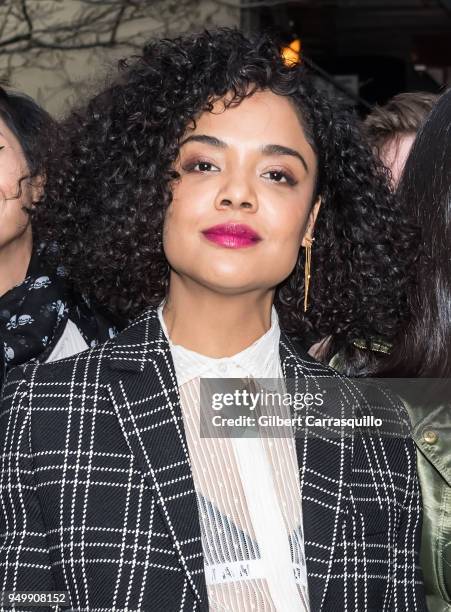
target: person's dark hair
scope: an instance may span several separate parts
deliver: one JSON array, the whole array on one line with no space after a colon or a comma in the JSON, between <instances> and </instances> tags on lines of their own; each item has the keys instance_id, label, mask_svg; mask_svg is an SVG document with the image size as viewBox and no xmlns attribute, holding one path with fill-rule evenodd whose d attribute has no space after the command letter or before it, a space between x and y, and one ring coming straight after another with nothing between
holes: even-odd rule
<instances>
[{"instance_id":1,"label":"person's dark hair","mask_svg":"<svg viewBox=\"0 0 451 612\"><path fill-rule=\"evenodd\" d=\"M48 146L56 128L56 124L49 114L30 97L25 94L6 89L0 86L0 118L17 139L23 151L29 172L28 178L44 175L48 153Z\"/></svg>"},{"instance_id":2,"label":"person's dark hair","mask_svg":"<svg viewBox=\"0 0 451 612\"><path fill-rule=\"evenodd\" d=\"M114 313L130 319L148 306L159 304L167 292L169 269L162 247L163 218L171 201L171 183L176 177L173 168L182 135L201 113L212 109L213 102L232 92L231 104L237 104L255 91L266 89L288 98L298 113L307 137L318 157L317 193L323 199L315 230L312 277L308 312L303 312L304 274L304 248L294 270L276 291L276 304L284 329L300 336L312 332L319 337L331 335L341 343L353 338L392 338L409 316L405 294L413 259L415 235L396 206L383 170L362 135L354 114L337 106L315 88L302 66L287 66L280 57L279 47L266 34L248 38L236 30L223 28L169 40L157 40L148 44L141 56L122 64L122 75L80 110L71 114L63 127L63 136L55 152L57 162L49 168L45 204L37 210L37 223L48 240L59 240L62 260L80 291Z\"/></svg>"},{"instance_id":3,"label":"person's dark hair","mask_svg":"<svg viewBox=\"0 0 451 612\"><path fill-rule=\"evenodd\" d=\"M420 255L415 268L415 282L409 289L408 298L412 314L411 321L397 338L392 349L389 361L381 364L379 370L382 375L421 377L451 377L451 260L450 256L451 240L451 88L439 100L418 134L406 163L399 189L400 198L407 204L415 222L421 227L421 239L417 247Z\"/></svg>"},{"instance_id":4,"label":"person's dark hair","mask_svg":"<svg viewBox=\"0 0 451 612\"><path fill-rule=\"evenodd\" d=\"M366 118L364 122L364 129L372 145L380 155L383 148L391 141L404 135L417 133L425 119L432 109L438 98L438 95L426 92L407 92L396 95L392 98L383 106L376 106Z\"/></svg>"}]
</instances>

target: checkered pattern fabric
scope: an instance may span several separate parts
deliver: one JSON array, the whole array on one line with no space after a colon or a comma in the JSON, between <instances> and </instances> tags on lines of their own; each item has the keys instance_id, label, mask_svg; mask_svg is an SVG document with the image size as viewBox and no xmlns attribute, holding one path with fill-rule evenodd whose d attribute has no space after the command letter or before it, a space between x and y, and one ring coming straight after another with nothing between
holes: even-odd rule
<instances>
[{"instance_id":1,"label":"checkered pattern fabric","mask_svg":"<svg viewBox=\"0 0 451 612\"><path fill-rule=\"evenodd\" d=\"M149 309L115 339L103 345L55 363L13 369L5 386L0 417L1 468L0 481L0 590L69 591L73 611L173 612L208 610L197 505L180 406L178 388L168 343L162 332L155 309ZM327 429L298 432L295 441L300 474L306 558L311 611L426 611L418 554L421 514L413 443L407 436L333 435ZM313 360L282 333L280 345L281 365L286 378L317 390L323 381L336 377L336 396L320 408L305 408L327 416L334 412L348 416L356 412L358 390L353 382ZM407 432L409 422L402 406L375 389L377 409Z\"/></svg>"}]
</instances>

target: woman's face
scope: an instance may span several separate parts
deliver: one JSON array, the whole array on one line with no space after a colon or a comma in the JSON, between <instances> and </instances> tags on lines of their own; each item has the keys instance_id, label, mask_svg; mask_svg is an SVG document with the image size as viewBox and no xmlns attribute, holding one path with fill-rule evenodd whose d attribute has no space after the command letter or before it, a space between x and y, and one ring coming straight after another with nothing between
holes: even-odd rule
<instances>
[{"instance_id":1,"label":"woman's face","mask_svg":"<svg viewBox=\"0 0 451 612\"><path fill-rule=\"evenodd\" d=\"M37 180L32 182L27 178L21 181L22 177L28 177L29 171L22 149L17 139L1 118L0 121L0 249L10 244L21 237L30 227L30 219L24 207L29 208L33 202L39 199L41 189Z\"/></svg>"},{"instance_id":2,"label":"woman's face","mask_svg":"<svg viewBox=\"0 0 451 612\"><path fill-rule=\"evenodd\" d=\"M316 155L307 140L297 115L287 98L263 90L245 99L237 106L223 110L223 102L217 102L212 113L206 112L201 115L194 130L188 130L181 142L179 158L174 165L181 177L173 186L173 201L166 214L163 239L166 256L174 273L218 292L230 294L274 288L292 272L306 233L311 235L319 203L313 203L317 171Z\"/></svg>"}]
</instances>

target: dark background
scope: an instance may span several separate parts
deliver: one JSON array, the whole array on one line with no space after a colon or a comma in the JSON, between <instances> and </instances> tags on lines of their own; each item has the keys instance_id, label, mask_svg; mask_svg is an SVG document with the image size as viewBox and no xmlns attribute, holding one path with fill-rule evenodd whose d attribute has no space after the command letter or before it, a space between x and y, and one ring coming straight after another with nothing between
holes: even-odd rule
<instances>
[{"instance_id":1,"label":"dark background","mask_svg":"<svg viewBox=\"0 0 451 612\"><path fill-rule=\"evenodd\" d=\"M358 78L358 87L350 87L360 99L361 110L366 108L365 102L382 104L398 92L423 90L436 93L451 85L451 0L349 0L323 1L301 0L289 2L275 2L243 2L241 19L243 28L254 30L268 30L276 33L288 44L295 38L301 38L302 51L306 64L312 63L327 73L323 78L333 80L339 75L353 75Z\"/></svg>"}]
</instances>

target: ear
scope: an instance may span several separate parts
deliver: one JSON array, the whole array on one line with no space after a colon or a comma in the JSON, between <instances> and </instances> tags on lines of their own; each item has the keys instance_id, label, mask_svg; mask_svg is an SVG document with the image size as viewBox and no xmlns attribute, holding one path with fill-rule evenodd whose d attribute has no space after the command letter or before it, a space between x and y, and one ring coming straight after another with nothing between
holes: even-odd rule
<instances>
[{"instance_id":1,"label":"ear","mask_svg":"<svg viewBox=\"0 0 451 612\"><path fill-rule=\"evenodd\" d=\"M44 175L38 175L33 177L30 182L32 198L32 203L35 204L39 202L42 198L44 193L45 179Z\"/></svg>"},{"instance_id":2,"label":"ear","mask_svg":"<svg viewBox=\"0 0 451 612\"><path fill-rule=\"evenodd\" d=\"M309 214L306 227L303 238L302 242L302 246L305 247L309 245L313 239L314 229L318 213L320 209L321 203L321 196L319 196L313 206Z\"/></svg>"}]
</instances>

